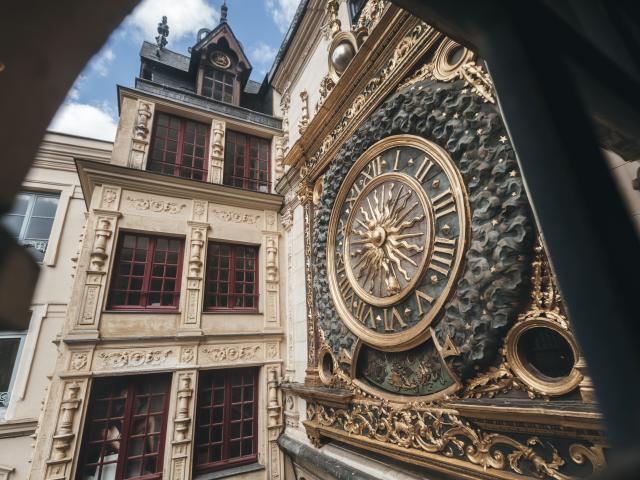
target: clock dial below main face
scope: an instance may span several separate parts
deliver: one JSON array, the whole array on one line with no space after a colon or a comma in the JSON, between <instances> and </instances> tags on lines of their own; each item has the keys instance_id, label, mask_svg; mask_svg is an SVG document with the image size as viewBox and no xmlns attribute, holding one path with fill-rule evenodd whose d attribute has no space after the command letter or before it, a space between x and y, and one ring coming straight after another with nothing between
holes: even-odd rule
<instances>
[{"instance_id":1,"label":"clock dial below main face","mask_svg":"<svg viewBox=\"0 0 640 480\"><path fill-rule=\"evenodd\" d=\"M337 196L331 217L328 241L328 272L331 293L338 312L349 328L366 343L383 349L398 350L414 346L426 337L430 323L437 317L449 295L458 273L465 247L468 211L465 190L459 173L447 153L435 144L415 136L398 136L385 139L372 147L357 160L347 175Z\"/></svg>"}]
</instances>

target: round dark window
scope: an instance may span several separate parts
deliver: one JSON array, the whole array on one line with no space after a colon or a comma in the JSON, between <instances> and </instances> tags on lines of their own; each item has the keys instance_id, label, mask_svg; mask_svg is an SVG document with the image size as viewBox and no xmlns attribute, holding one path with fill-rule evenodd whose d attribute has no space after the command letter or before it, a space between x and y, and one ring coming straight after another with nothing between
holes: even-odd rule
<instances>
[{"instance_id":1,"label":"round dark window","mask_svg":"<svg viewBox=\"0 0 640 480\"><path fill-rule=\"evenodd\" d=\"M575 361L574 355L570 344L562 335L553 329L542 327L535 327L523 332L518 342L518 354L524 366L534 374L539 375L553 379L560 379L569 375L574 367Z\"/></svg>"}]
</instances>

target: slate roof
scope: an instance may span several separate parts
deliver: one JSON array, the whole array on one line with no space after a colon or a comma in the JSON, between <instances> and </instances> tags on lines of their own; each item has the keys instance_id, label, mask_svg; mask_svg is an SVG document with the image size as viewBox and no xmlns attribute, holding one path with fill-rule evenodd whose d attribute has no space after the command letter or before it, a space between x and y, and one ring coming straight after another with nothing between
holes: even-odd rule
<instances>
[{"instance_id":1,"label":"slate roof","mask_svg":"<svg viewBox=\"0 0 640 480\"><path fill-rule=\"evenodd\" d=\"M258 94L260 90L261 86L261 83L250 79L251 80L248 80L246 85L244 89L244 92L250 94Z\"/></svg>"},{"instance_id":2,"label":"slate roof","mask_svg":"<svg viewBox=\"0 0 640 480\"><path fill-rule=\"evenodd\" d=\"M160 51L158 56L158 51L156 45L146 41L144 41L141 48L140 55L143 58L164 64L171 67L185 72L189 72L190 61L190 57L172 51L165 48Z\"/></svg>"}]
</instances>

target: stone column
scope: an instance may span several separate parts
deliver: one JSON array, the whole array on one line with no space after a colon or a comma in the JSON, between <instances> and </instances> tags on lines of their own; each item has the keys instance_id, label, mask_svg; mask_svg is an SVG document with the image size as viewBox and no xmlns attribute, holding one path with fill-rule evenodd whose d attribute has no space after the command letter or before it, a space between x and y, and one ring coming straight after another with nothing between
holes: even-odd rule
<instances>
[{"instance_id":1,"label":"stone column","mask_svg":"<svg viewBox=\"0 0 640 480\"><path fill-rule=\"evenodd\" d=\"M201 334L201 318L202 310L204 265L206 260L206 251L209 226L207 222L208 214L208 202L203 200L194 200L192 216L192 220L188 221L189 233L185 250L186 255L184 261L186 276L183 272L183 280L186 280L186 291L184 296L179 334L184 335Z\"/></svg>"},{"instance_id":2,"label":"stone column","mask_svg":"<svg viewBox=\"0 0 640 480\"><path fill-rule=\"evenodd\" d=\"M305 257L304 261L305 269L306 302L307 318L307 350L308 352L305 385L316 386L322 385L319 375L317 364L317 350L318 338L316 325L317 321L317 316L315 310L315 305L313 287L313 273L312 266L314 261L313 254L313 225L314 219L313 186L308 180L302 179L298 189L298 198L303 208L304 222L304 245Z\"/></svg>"},{"instance_id":3,"label":"stone column","mask_svg":"<svg viewBox=\"0 0 640 480\"><path fill-rule=\"evenodd\" d=\"M80 429L80 420L83 416L81 407L87 392L88 378L65 381L62 391L62 396L58 413L54 435L50 453L46 465L45 480L65 480L71 478L73 462L80 448L77 448Z\"/></svg>"},{"instance_id":4,"label":"stone column","mask_svg":"<svg viewBox=\"0 0 640 480\"><path fill-rule=\"evenodd\" d=\"M142 100L138 100L136 118L134 125L130 152L129 156L128 167L138 169L145 170L148 156L148 148L150 140L150 132L154 114L155 104L147 102Z\"/></svg>"},{"instance_id":5,"label":"stone column","mask_svg":"<svg viewBox=\"0 0 640 480\"><path fill-rule=\"evenodd\" d=\"M208 172L208 182L213 183L222 184L223 180L224 157L225 139L225 130L226 126L225 122L215 119L212 121L210 141L210 156Z\"/></svg>"},{"instance_id":6,"label":"stone column","mask_svg":"<svg viewBox=\"0 0 640 480\"><path fill-rule=\"evenodd\" d=\"M264 310L265 314L265 329L279 329L281 325L279 313L279 250L278 246L279 240L279 234L277 231L276 212L265 211L265 230L263 230L263 238L266 278L264 284L266 289Z\"/></svg>"},{"instance_id":7,"label":"stone column","mask_svg":"<svg viewBox=\"0 0 640 480\"><path fill-rule=\"evenodd\" d=\"M293 270L293 239L291 231L293 224L293 209L290 204L281 217L281 222L285 231L286 249L286 267L287 273L286 280L287 284L285 305L286 311L286 330L287 340L286 371L285 376L287 381L293 381L295 374L295 362L294 347L295 341L293 315L293 307L291 291L292 286L291 282Z\"/></svg>"},{"instance_id":8,"label":"stone column","mask_svg":"<svg viewBox=\"0 0 640 480\"><path fill-rule=\"evenodd\" d=\"M171 444L171 462L169 479L173 480L182 480L190 478L193 434L193 419L195 407L195 393L197 378L197 370L188 370L177 373L177 382L175 408L173 420L173 428Z\"/></svg>"},{"instance_id":9,"label":"stone column","mask_svg":"<svg viewBox=\"0 0 640 480\"><path fill-rule=\"evenodd\" d=\"M272 365L267 367L267 417L268 447L267 452L269 476L270 480L278 480L282 478L282 454L278 446L277 441L282 429L282 410L279 392L278 393L279 373L279 365Z\"/></svg>"},{"instance_id":10,"label":"stone column","mask_svg":"<svg viewBox=\"0 0 640 480\"><path fill-rule=\"evenodd\" d=\"M98 208L92 208L86 231L85 241L90 242L91 247L89 253L84 284L76 317L69 335L76 336L98 337L98 331L99 313L106 294L106 280L109 262L108 260L114 248L116 227L121 214L118 210L120 201L121 191L120 187L103 185Z\"/></svg>"}]
</instances>

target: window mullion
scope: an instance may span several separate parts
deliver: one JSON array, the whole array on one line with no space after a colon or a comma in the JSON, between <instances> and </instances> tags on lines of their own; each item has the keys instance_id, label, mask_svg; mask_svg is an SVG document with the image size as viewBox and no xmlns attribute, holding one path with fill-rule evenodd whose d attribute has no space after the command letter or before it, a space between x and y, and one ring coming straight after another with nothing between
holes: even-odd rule
<instances>
[{"instance_id":1,"label":"window mullion","mask_svg":"<svg viewBox=\"0 0 640 480\"><path fill-rule=\"evenodd\" d=\"M148 305L149 286L150 284L153 267L153 259L155 248L156 239L149 237L147 252L147 256L145 264L145 268L141 296L141 300L142 306L147 307Z\"/></svg>"},{"instance_id":2,"label":"window mullion","mask_svg":"<svg viewBox=\"0 0 640 480\"><path fill-rule=\"evenodd\" d=\"M229 296L228 300L232 301L227 303L227 308L233 308L235 300L235 247L229 247L230 254L229 259L230 263L229 272Z\"/></svg>"},{"instance_id":3,"label":"window mullion","mask_svg":"<svg viewBox=\"0 0 640 480\"><path fill-rule=\"evenodd\" d=\"M251 137L245 135L245 149L244 156L245 160L244 171L244 179L243 183L244 187L248 189L250 184L249 178L250 174L250 161L251 141Z\"/></svg>"},{"instance_id":4,"label":"window mullion","mask_svg":"<svg viewBox=\"0 0 640 480\"><path fill-rule=\"evenodd\" d=\"M25 214L19 234L18 241L20 242L24 242L29 223L30 223L33 211L34 210L37 196L37 194L33 193L29 197L29 202Z\"/></svg>"},{"instance_id":5,"label":"window mullion","mask_svg":"<svg viewBox=\"0 0 640 480\"><path fill-rule=\"evenodd\" d=\"M229 459L229 438L230 426L231 404L231 394L230 379L229 375L225 371L224 376L224 398L225 396L224 405L223 434L222 451L222 461L225 461Z\"/></svg>"},{"instance_id":6,"label":"window mullion","mask_svg":"<svg viewBox=\"0 0 640 480\"><path fill-rule=\"evenodd\" d=\"M120 433L120 445L118 453L118 458L116 472L116 480L121 480L124 478L124 474L127 457L128 440L131 423L133 399L135 395L135 382L129 382L127 390L127 397L125 401L125 405L122 426L122 430Z\"/></svg>"},{"instance_id":7,"label":"window mullion","mask_svg":"<svg viewBox=\"0 0 640 480\"><path fill-rule=\"evenodd\" d=\"M184 135L186 126L186 122L184 119L180 119L179 122L178 137L178 141L176 151L176 162L174 168L174 176L180 176L180 168L182 165L183 158L184 140Z\"/></svg>"}]
</instances>

